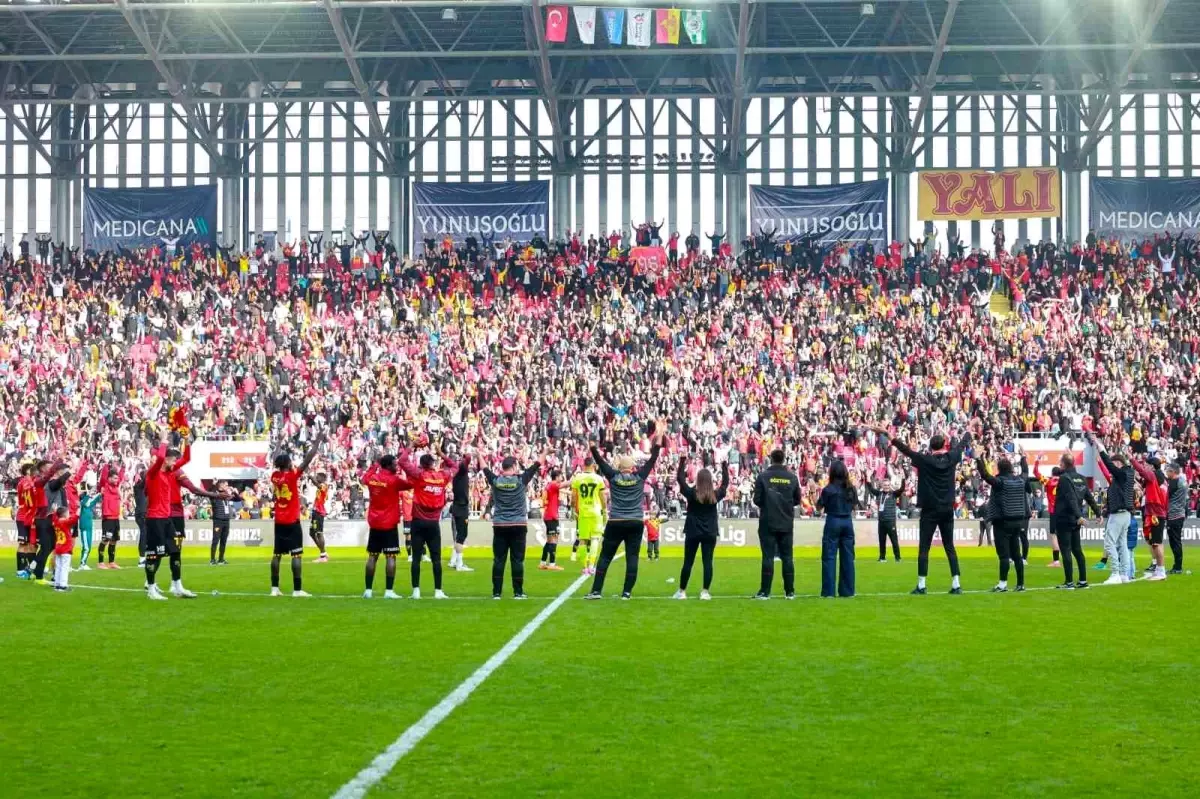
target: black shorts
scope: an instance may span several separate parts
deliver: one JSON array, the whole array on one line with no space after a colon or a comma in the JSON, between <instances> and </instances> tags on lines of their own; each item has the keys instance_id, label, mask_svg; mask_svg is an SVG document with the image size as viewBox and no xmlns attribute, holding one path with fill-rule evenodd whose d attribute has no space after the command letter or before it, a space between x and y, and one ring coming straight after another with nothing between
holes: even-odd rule
<instances>
[{"instance_id":1,"label":"black shorts","mask_svg":"<svg viewBox=\"0 0 1200 799\"><path fill-rule=\"evenodd\" d=\"M17 537L17 542L19 546L24 546L31 543L31 534L30 527L27 523L20 521L16 521Z\"/></svg>"},{"instance_id":2,"label":"black shorts","mask_svg":"<svg viewBox=\"0 0 1200 799\"><path fill-rule=\"evenodd\" d=\"M286 523L280 523L276 522L274 531L275 539L273 551L275 555L287 555L298 556L303 554L303 530L300 522Z\"/></svg>"},{"instance_id":3,"label":"black shorts","mask_svg":"<svg viewBox=\"0 0 1200 799\"><path fill-rule=\"evenodd\" d=\"M324 528L325 516L315 512L312 513L309 528L310 535L323 534Z\"/></svg>"},{"instance_id":4,"label":"black shorts","mask_svg":"<svg viewBox=\"0 0 1200 799\"><path fill-rule=\"evenodd\" d=\"M1148 525L1149 529L1149 543L1153 545L1162 545L1164 540L1165 520L1159 517L1153 524Z\"/></svg>"},{"instance_id":5,"label":"black shorts","mask_svg":"<svg viewBox=\"0 0 1200 799\"><path fill-rule=\"evenodd\" d=\"M120 533L120 519L102 519L101 530L101 541L115 542L119 541Z\"/></svg>"},{"instance_id":6,"label":"black shorts","mask_svg":"<svg viewBox=\"0 0 1200 799\"><path fill-rule=\"evenodd\" d=\"M1049 535L1057 535L1057 525L1054 516L1050 516L1048 522L1048 531Z\"/></svg>"},{"instance_id":7,"label":"black shorts","mask_svg":"<svg viewBox=\"0 0 1200 799\"><path fill-rule=\"evenodd\" d=\"M186 527L185 518L182 516L172 516L170 519L175 538L185 538Z\"/></svg>"},{"instance_id":8,"label":"black shorts","mask_svg":"<svg viewBox=\"0 0 1200 799\"><path fill-rule=\"evenodd\" d=\"M366 550L370 554L396 555L400 550L398 530L395 526L390 528L370 528Z\"/></svg>"},{"instance_id":9,"label":"black shorts","mask_svg":"<svg viewBox=\"0 0 1200 799\"><path fill-rule=\"evenodd\" d=\"M404 520L402 526L403 532L406 538L411 537L412 525L412 520Z\"/></svg>"},{"instance_id":10,"label":"black shorts","mask_svg":"<svg viewBox=\"0 0 1200 799\"><path fill-rule=\"evenodd\" d=\"M151 558L177 555L179 551L174 525L170 518L147 518L146 523L146 557Z\"/></svg>"},{"instance_id":11,"label":"black shorts","mask_svg":"<svg viewBox=\"0 0 1200 799\"><path fill-rule=\"evenodd\" d=\"M454 540L456 544L463 545L467 539L468 533L468 519L455 516L452 519L454 534Z\"/></svg>"},{"instance_id":12,"label":"black shorts","mask_svg":"<svg viewBox=\"0 0 1200 799\"><path fill-rule=\"evenodd\" d=\"M545 530L547 537L559 535L559 520L555 519L545 521Z\"/></svg>"}]
</instances>

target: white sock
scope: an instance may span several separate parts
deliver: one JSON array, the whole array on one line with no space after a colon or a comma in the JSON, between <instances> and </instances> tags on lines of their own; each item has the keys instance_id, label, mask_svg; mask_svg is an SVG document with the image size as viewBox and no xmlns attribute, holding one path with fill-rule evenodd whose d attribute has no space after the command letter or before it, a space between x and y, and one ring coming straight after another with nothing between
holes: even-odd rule
<instances>
[{"instance_id":1,"label":"white sock","mask_svg":"<svg viewBox=\"0 0 1200 799\"><path fill-rule=\"evenodd\" d=\"M1007 582L1006 580L1002 580L998 582L997 587L999 588L1006 589L1007 587Z\"/></svg>"},{"instance_id":2,"label":"white sock","mask_svg":"<svg viewBox=\"0 0 1200 799\"><path fill-rule=\"evenodd\" d=\"M954 575L952 578L952 588L960 588L960 579L958 575Z\"/></svg>"},{"instance_id":3,"label":"white sock","mask_svg":"<svg viewBox=\"0 0 1200 799\"><path fill-rule=\"evenodd\" d=\"M181 589L181 580L171 580L171 590L177 590Z\"/></svg>"},{"instance_id":4,"label":"white sock","mask_svg":"<svg viewBox=\"0 0 1200 799\"><path fill-rule=\"evenodd\" d=\"M922 589L926 587L926 577L922 576L918 576L918 588Z\"/></svg>"}]
</instances>

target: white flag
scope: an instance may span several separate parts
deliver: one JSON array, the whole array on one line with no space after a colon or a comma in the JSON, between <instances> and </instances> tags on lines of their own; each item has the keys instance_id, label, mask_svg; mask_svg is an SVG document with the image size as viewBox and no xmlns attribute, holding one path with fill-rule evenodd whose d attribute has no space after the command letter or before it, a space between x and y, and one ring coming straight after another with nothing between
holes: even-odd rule
<instances>
[{"instance_id":1,"label":"white flag","mask_svg":"<svg viewBox=\"0 0 1200 799\"><path fill-rule=\"evenodd\" d=\"M651 9L636 8L628 10L627 37L628 45L639 47L650 47L653 28L653 15Z\"/></svg>"},{"instance_id":2,"label":"white flag","mask_svg":"<svg viewBox=\"0 0 1200 799\"><path fill-rule=\"evenodd\" d=\"M582 43L588 45L593 45L595 40L596 22L596 7L592 6L575 6L573 9L574 17L579 37Z\"/></svg>"}]
</instances>

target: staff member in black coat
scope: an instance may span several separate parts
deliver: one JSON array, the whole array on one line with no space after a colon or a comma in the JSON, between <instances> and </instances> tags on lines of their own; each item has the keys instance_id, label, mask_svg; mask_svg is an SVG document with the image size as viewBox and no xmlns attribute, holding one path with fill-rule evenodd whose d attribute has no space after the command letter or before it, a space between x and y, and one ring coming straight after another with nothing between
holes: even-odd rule
<instances>
[{"instance_id":1,"label":"staff member in black coat","mask_svg":"<svg viewBox=\"0 0 1200 799\"><path fill-rule=\"evenodd\" d=\"M757 600L769 600L773 579L775 554L780 556L784 584L785 598L794 600L794 509L801 503L800 483L796 474L784 466L784 452L777 449L770 453L770 465L756 477L753 493L753 502L760 509L759 530L760 544L762 551L762 577L760 591L753 597Z\"/></svg>"},{"instance_id":2,"label":"staff member in black coat","mask_svg":"<svg viewBox=\"0 0 1200 799\"><path fill-rule=\"evenodd\" d=\"M851 484L846 464L840 458L831 464L828 483L822 490L817 501L817 509L826 513L826 519L822 542L822 597L834 597L835 581L837 586L837 595L841 597L852 597L855 593L855 534L852 515L859 502L855 487ZM839 564L841 573L839 580L837 573Z\"/></svg>"},{"instance_id":3,"label":"staff member in black coat","mask_svg":"<svg viewBox=\"0 0 1200 799\"><path fill-rule=\"evenodd\" d=\"M918 473L917 492L917 504L920 509L919 530L918 585L911 593L917 595L926 595L926 580L928 572L929 553L935 533L940 532L952 576L951 594L961 594L960 571L954 540L955 475L964 449L970 442L969 431L956 442L949 442L943 434L935 434L931 437L928 452L916 452L900 440L891 441L897 450L910 459ZM875 433L886 438L889 434L885 428L876 428Z\"/></svg>"},{"instance_id":4,"label":"staff member in black coat","mask_svg":"<svg viewBox=\"0 0 1200 799\"><path fill-rule=\"evenodd\" d=\"M1061 552L1064 581L1058 588L1069 590L1088 588L1085 558L1081 542L1080 530L1084 522L1084 504L1090 506L1096 515L1100 514L1100 507L1093 496L1084 477L1075 470L1074 456L1069 452L1064 452L1060 460L1060 468L1055 494L1055 507L1052 520ZM1079 570L1079 582L1073 582L1072 558L1077 565Z\"/></svg>"},{"instance_id":5,"label":"staff member in black coat","mask_svg":"<svg viewBox=\"0 0 1200 799\"><path fill-rule=\"evenodd\" d=\"M980 477L992 487L989 501L988 516L995 526L995 546L999 561L999 583L991 590L995 593L1007 592L1007 582L1010 566L1015 566L1017 581L1016 592L1025 592L1024 577L1024 560L1022 556L1022 533L1028 526L1030 505L1027 496L1031 489L1027 478L1015 474L1011 461L1006 457L1001 457L997 463L998 476L991 475L982 457L978 457L976 462Z\"/></svg>"},{"instance_id":6,"label":"staff member in black coat","mask_svg":"<svg viewBox=\"0 0 1200 799\"><path fill-rule=\"evenodd\" d=\"M685 551L679 586L673 598L683 600L687 598L686 591L698 549L702 552L703 572L703 588L700 594L700 600L711 600L710 591L713 574L713 555L718 536L718 503L725 498L729 482L729 465L727 461L722 463L722 477L720 485L714 489L712 472L707 468L703 468L697 473L695 486L688 486L686 479L687 458L680 458L676 475L680 491L686 501L686 518L684 527Z\"/></svg>"}]
</instances>

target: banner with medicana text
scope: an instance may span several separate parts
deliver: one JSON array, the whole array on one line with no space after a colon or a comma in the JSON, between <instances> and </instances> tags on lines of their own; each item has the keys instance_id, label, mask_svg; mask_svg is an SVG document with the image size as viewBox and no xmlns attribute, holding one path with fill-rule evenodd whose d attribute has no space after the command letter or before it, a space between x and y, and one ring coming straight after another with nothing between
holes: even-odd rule
<instances>
[{"instance_id":1,"label":"banner with medicana text","mask_svg":"<svg viewBox=\"0 0 1200 799\"><path fill-rule=\"evenodd\" d=\"M1092 177L1090 181L1090 229L1102 237L1115 236L1125 239L1133 236L1152 238L1165 232L1175 234L1183 231L1200 229L1200 179L1171 177L1165 178L1130 178Z\"/></svg>"},{"instance_id":2,"label":"banner with medicana text","mask_svg":"<svg viewBox=\"0 0 1200 799\"><path fill-rule=\"evenodd\" d=\"M87 188L84 194L83 223L83 242L85 249L101 251L157 246L172 252L177 243L189 248L194 243L210 246L216 244L217 224L217 187L213 185L186 187L121 189Z\"/></svg>"},{"instance_id":3,"label":"banner with medicana text","mask_svg":"<svg viewBox=\"0 0 1200 799\"><path fill-rule=\"evenodd\" d=\"M921 171L917 173L918 189L918 219L925 221L945 220L950 221L996 219L1019 219L1059 217L1062 209L1061 179L1059 169L1051 167L1030 167L994 171L973 169Z\"/></svg>"},{"instance_id":4,"label":"banner with medicana text","mask_svg":"<svg viewBox=\"0 0 1200 799\"><path fill-rule=\"evenodd\" d=\"M537 234L548 239L549 225L550 182L546 181L514 181L508 182L450 183L417 183L413 185L414 252L422 252L424 239L433 239L438 246L447 235L458 245L463 244L467 237L474 237L482 246L485 241L510 239L517 243L529 243Z\"/></svg>"}]
</instances>

